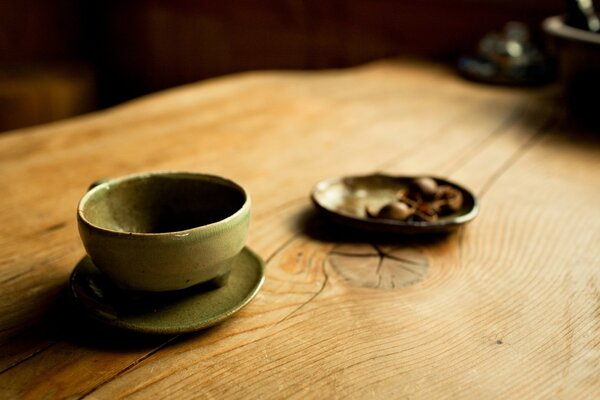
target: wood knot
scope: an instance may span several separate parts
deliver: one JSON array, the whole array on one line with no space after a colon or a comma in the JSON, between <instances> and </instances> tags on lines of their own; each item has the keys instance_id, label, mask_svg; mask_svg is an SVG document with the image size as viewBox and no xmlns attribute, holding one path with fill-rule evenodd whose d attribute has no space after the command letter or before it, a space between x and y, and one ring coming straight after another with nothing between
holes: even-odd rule
<instances>
[{"instance_id":1,"label":"wood knot","mask_svg":"<svg viewBox=\"0 0 600 400\"><path fill-rule=\"evenodd\" d=\"M332 249L328 255L329 262L335 272L342 277L350 286L386 289L396 289L415 284L423 280L429 269L430 265L426 256L416 249L403 246L387 246L371 244L353 244L351 245L339 245Z\"/></svg>"}]
</instances>

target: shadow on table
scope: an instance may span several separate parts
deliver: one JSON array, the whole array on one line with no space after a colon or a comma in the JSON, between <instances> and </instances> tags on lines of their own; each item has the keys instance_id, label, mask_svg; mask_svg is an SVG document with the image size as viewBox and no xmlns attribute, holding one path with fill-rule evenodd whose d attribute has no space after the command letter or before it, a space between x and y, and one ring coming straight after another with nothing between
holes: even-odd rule
<instances>
[{"instance_id":1,"label":"shadow on table","mask_svg":"<svg viewBox=\"0 0 600 400\"><path fill-rule=\"evenodd\" d=\"M332 243L343 243L347 244L360 243L375 243L383 245L423 246L440 244L456 233L448 232L410 235L392 234L385 234L361 231L350 228L333 223L328 218L312 208L307 208L300 213L297 222L301 232L315 240Z\"/></svg>"},{"instance_id":2,"label":"shadow on table","mask_svg":"<svg viewBox=\"0 0 600 400\"><path fill-rule=\"evenodd\" d=\"M138 350L155 348L169 342L174 338L182 335L151 335L132 332L106 325L87 316L75 306L69 296L66 286L57 302L55 313L56 332L59 340L63 340L80 346L98 349L113 350Z\"/></svg>"},{"instance_id":3,"label":"shadow on table","mask_svg":"<svg viewBox=\"0 0 600 400\"><path fill-rule=\"evenodd\" d=\"M356 287L375 289L399 289L414 285L424 280L432 268L438 268L439 264L432 261L436 254L444 254L448 247L457 244L457 233L447 233L400 235L366 233L335 225L318 212L307 208L298 215L298 223L303 233L317 241L333 244L327 254L329 270L340 278L341 284Z\"/></svg>"},{"instance_id":4,"label":"shadow on table","mask_svg":"<svg viewBox=\"0 0 600 400\"><path fill-rule=\"evenodd\" d=\"M202 336L220 329L227 321L189 333L172 334L154 334L130 331L122 328L111 326L96 320L74 303L69 293L69 289L66 285L62 294L56 301L56 305L51 311L48 319L51 320L52 333L47 336L52 336L59 341L65 341L78 346L99 350L120 351L153 351L175 342L181 342Z\"/></svg>"},{"instance_id":5,"label":"shadow on table","mask_svg":"<svg viewBox=\"0 0 600 400\"><path fill-rule=\"evenodd\" d=\"M573 145L579 147L591 148L596 150L600 149L600 118L598 118L596 107L591 113L569 102L561 92L552 92L537 99L538 104L547 109L551 109L555 110L546 124L542 129L557 139L564 142L565 145ZM530 123L533 129L539 129L537 118L535 116L537 112L536 109L530 109L528 114L521 117L520 121L525 124ZM595 106L594 101L586 99L582 99L591 104Z\"/></svg>"}]
</instances>

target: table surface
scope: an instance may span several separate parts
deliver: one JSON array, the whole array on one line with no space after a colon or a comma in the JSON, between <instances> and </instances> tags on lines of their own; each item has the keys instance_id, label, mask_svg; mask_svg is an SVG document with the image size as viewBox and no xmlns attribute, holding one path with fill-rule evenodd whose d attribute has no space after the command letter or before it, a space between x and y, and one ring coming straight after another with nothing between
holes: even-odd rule
<instances>
[{"instance_id":1,"label":"table surface","mask_svg":"<svg viewBox=\"0 0 600 400\"><path fill-rule=\"evenodd\" d=\"M5 398L344 398L591 398L600 394L600 180L600 137L573 125L551 88L531 90L485 86L464 81L440 66L393 59L343 71L247 73L174 89L80 118L0 135L0 397ZM150 170L200 171L226 176L246 186L254 202L248 245L266 260L266 280L258 296L235 316L214 327L192 334L152 337L113 331L86 321L65 302L66 280L84 251L77 233L75 206L92 180ZM474 222L443 238L380 238L357 236L331 226L314 212L308 196L314 183L329 177L366 174L377 171L395 174L431 174L448 177L471 189L481 201L481 212Z\"/></svg>"}]
</instances>

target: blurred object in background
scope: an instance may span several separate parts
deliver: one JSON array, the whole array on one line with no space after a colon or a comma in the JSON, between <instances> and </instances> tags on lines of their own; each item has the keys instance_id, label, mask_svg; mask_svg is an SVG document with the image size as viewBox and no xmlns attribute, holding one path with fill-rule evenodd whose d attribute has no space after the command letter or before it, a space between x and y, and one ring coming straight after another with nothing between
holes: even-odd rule
<instances>
[{"instance_id":1,"label":"blurred object in background","mask_svg":"<svg viewBox=\"0 0 600 400\"><path fill-rule=\"evenodd\" d=\"M479 42L477 52L474 56L465 56L460 58L458 64L459 72L468 79L487 83L509 85L537 85L547 83L553 80L555 75L553 65L548 58L531 40L529 30L525 24L513 21L506 24L502 33L491 32L485 35Z\"/></svg>"},{"instance_id":2,"label":"blurred object in background","mask_svg":"<svg viewBox=\"0 0 600 400\"><path fill-rule=\"evenodd\" d=\"M585 30L592 32L600 32L600 21L594 7L592 0L567 0L567 11L564 22L568 25L575 28Z\"/></svg>"},{"instance_id":3,"label":"blurred object in background","mask_svg":"<svg viewBox=\"0 0 600 400\"><path fill-rule=\"evenodd\" d=\"M583 19L583 13L579 8L572 5L569 8L569 14L547 18L543 24L543 28L550 38L551 47L558 60L560 79L567 102L572 115L587 125L599 128L600 124L599 111L597 98L600 92L600 25L598 17L591 2L570 0L569 4L577 3L578 4L585 3L586 15Z\"/></svg>"}]
</instances>

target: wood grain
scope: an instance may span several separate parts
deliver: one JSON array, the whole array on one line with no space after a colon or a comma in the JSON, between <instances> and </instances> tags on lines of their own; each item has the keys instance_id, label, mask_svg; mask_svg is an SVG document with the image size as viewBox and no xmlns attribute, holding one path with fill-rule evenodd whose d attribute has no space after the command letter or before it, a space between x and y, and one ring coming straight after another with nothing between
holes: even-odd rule
<instances>
[{"instance_id":1,"label":"wood grain","mask_svg":"<svg viewBox=\"0 0 600 400\"><path fill-rule=\"evenodd\" d=\"M573 127L554 101L553 91L513 90L469 84L440 67L405 61L377 63L351 70L312 73L282 72L249 73L184 87L143 99L112 110L43 127L15 132L0 138L0 272L1 398L307 398L590 398L600 392L600 279L599 272L600 215L595 203L598 197L599 138ZM267 260L267 279L259 295L235 317L202 332L175 337L141 338L82 324L60 298L69 273L83 252L76 233L74 206L91 180L139 171L166 169L201 171L226 175L247 187L254 201L249 245ZM374 172L445 175L476 191L482 202L481 215L470 225L447 237L395 240L358 236L330 226L313 212L307 196L313 184L325 177Z\"/></svg>"}]
</instances>

